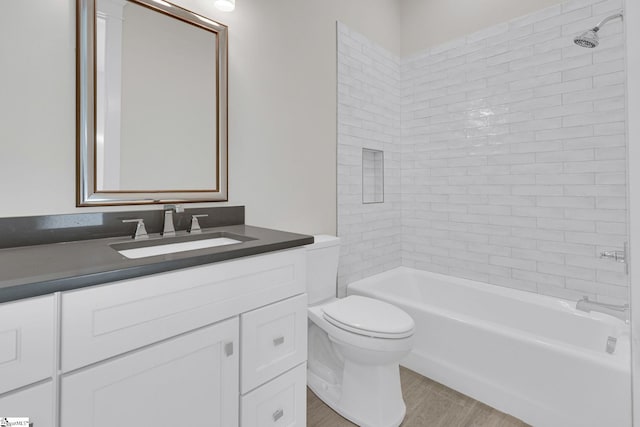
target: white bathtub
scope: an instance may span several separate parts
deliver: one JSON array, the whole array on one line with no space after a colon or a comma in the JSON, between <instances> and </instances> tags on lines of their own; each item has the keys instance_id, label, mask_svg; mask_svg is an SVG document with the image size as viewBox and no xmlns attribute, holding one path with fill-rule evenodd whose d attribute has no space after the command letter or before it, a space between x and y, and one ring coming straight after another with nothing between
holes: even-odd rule
<instances>
[{"instance_id":1,"label":"white bathtub","mask_svg":"<svg viewBox=\"0 0 640 427\"><path fill-rule=\"evenodd\" d=\"M416 325L414 349L401 364L415 371L535 426L546 427L631 427L630 360L629 333L628 326L618 319L598 313L584 313L576 310L573 302L468 280L401 267L349 284L348 293L373 297L390 302L402 308L414 318ZM608 337L616 337L617 343L613 355L605 351Z\"/></svg>"}]
</instances>

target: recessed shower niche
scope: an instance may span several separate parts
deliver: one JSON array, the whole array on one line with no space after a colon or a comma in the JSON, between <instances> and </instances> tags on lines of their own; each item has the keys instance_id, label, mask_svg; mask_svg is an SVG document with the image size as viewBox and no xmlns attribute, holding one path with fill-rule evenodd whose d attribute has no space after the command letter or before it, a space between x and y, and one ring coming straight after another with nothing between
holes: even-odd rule
<instances>
[{"instance_id":1,"label":"recessed shower niche","mask_svg":"<svg viewBox=\"0 0 640 427\"><path fill-rule=\"evenodd\" d=\"M362 153L362 201L364 204L371 203L384 203L384 152L380 150L376 150L363 148Z\"/></svg>"}]
</instances>

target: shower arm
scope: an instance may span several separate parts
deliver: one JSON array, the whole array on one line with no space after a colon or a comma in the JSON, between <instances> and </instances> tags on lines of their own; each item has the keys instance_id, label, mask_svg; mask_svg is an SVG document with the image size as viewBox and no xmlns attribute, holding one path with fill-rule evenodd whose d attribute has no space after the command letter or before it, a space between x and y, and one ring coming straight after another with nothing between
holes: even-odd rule
<instances>
[{"instance_id":1,"label":"shower arm","mask_svg":"<svg viewBox=\"0 0 640 427\"><path fill-rule=\"evenodd\" d=\"M596 25L593 29L593 30L597 32L604 25L608 22L610 21L618 18L623 19L623 13L621 10L618 14L611 15L605 18Z\"/></svg>"}]
</instances>

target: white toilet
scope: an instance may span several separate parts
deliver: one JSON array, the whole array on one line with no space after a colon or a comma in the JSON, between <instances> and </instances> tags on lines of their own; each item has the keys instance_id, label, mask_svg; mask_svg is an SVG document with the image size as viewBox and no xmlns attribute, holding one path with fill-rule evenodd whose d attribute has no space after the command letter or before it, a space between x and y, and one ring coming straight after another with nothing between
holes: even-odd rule
<instances>
[{"instance_id":1,"label":"white toilet","mask_svg":"<svg viewBox=\"0 0 640 427\"><path fill-rule=\"evenodd\" d=\"M412 349L414 321L406 312L386 302L359 296L351 296L341 299L336 299L336 280L340 245L339 238L331 236L315 236L315 243L307 246L307 289L309 302L308 315L308 385L317 396L342 416L363 427L397 427L402 421L407 410L402 397L399 373L399 360Z\"/></svg>"}]
</instances>

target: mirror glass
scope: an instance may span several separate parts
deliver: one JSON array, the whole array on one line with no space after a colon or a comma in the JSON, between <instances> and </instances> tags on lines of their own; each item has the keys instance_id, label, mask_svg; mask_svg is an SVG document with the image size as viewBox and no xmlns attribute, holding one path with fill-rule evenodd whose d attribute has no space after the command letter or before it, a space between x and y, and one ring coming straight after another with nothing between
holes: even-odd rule
<instances>
[{"instance_id":1,"label":"mirror glass","mask_svg":"<svg viewBox=\"0 0 640 427\"><path fill-rule=\"evenodd\" d=\"M78 205L154 203L227 200L227 114L226 110L227 30L225 26L161 0L79 0L78 39L79 124L78 135Z\"/></svg>"}]
</instances>

